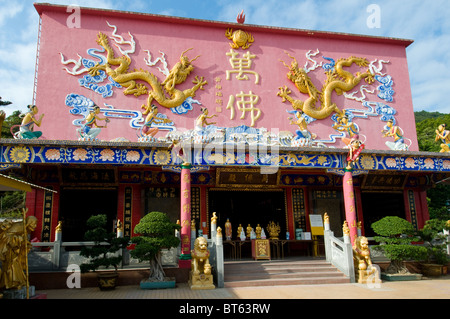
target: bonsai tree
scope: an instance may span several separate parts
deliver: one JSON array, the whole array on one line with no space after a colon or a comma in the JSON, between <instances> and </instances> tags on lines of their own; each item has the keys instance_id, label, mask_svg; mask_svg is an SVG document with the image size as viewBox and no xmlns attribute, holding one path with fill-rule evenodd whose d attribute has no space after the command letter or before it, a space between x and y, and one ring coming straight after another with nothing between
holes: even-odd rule
<instances>
[{"instance_id":1,"label":"bonsai tree","mask_svg":"<svg viewBox=\"0 0 450 319\"><path fill-rule=\"evenodd\" d=\"M446 240L447 236L443 234L443 230L449 230L450 226L447 222L437 219L431 219L426 222L422 230L418 230L417 234L424 243L427 250L427 253L425 261L429 263L433 261L438 264L443 265L448 265L448 260L446 246L447 245Z\"/></svg>"},{"instance_id":2,"label":"bonsai tree","mask_svg":"<svg viewBox=\"0 0 450 319\"><path fill-rule=\"evenodd\" d=\"M395 216L387 216L372 224L371 226L375 233L379 235L374 237L375 241L382 243L374 249L382 250L387 258L390 259L390 264L386 270L386 273L390 274L403 273L410 273L404 264L404 261L409 260L422 260L426 254L426 247L412 245L412 242L419 240L413 236L414 228L412 224L406 220Z\"/></svg>"},{"instance_id":3,"label":"bonsai tree","mask_svg":"<svg viewBox=\"0 0 450 319\"><path fill-rule=\"evenodd\" d=\"M129 242L129 238L118 238L114 232L108 232L106 228L107 220L106 215L101 214L99 215L91 216L87 221L87 225L88 229L85 234L84 238L88 241L94 241L94 246L90 247L83 247L80 252L80 255L86 257L91 258L89 262L81 264L80 267L81 272L87 272L91 270L94 271L101 267L110 268L108 267L113 266L116 272L123 256L112 256L112 254L116 253L118 250L127 246Z\"/></svg>"},{"instance_id":4,"label":"bonsai tree","mask_svg":"<svg viewBox=\"0 0 450 319\"><path fill-rule=\"evenodd\" d=\"M181 226L175 223L172 223L166 214L161 212L150 212L149 214L145 215L135 227L133 232L141 236L131 238L132 242L137 244L131 252L131 256L139 259L139 261L150 261L150 273L148 281L165 281L165 275L161 261L161 250L164 248L178 247L180 240L174 235L176 230L180 230Z\"/></svg>"}]
</instances>

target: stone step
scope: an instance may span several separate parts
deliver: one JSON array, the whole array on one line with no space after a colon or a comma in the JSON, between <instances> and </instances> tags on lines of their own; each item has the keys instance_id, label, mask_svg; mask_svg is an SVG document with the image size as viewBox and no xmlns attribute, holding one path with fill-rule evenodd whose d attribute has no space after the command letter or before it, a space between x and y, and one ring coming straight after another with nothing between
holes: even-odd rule
<instances>
[{"instance_id":1,"label":"stone step","mask_svg":"<svg viewBox=\"0 0 450 319\"><path fill-rule=\"evenodd\" d=\"M260 272L256 273L245 273L229 274L225 274L224 279L226 281L242 281L249 280L272 279L284 279L293 278L295 279L317 277L325 278L336 277L340 277L344 275L336 271L329 271L327 272L319 272L321 273L313 272L288 272L268 273L264 273Z\"/></svg>"},{"instance_id":2,"label":"stone step","mask_svg":"<svg viewBox=\"0 0 450 319\"><path fill-rule=\"evenodd\" d=\"M344 277L334 277L330 278L318 277L301 278L277 279L268 279L252 280L230 281L224 281L224 287L227 288L244 287L267 286L271 286L294 285L309 285L332 284L337 284L350 283L350 279L343 276Z\"/></svg>"},{"instance_id":3,"label":"stone step","mask_svg":"<svg viewBox=\"0 0 450 319\"><path fill-rule=\"evenodd\" d=\"M238 261L225 263L224 283L225 287L267 286L282 285L309 285L326 284L349 283L350 279L332 265L324 260L271 260L269 261Z\"/></svg>"}]
</instances>

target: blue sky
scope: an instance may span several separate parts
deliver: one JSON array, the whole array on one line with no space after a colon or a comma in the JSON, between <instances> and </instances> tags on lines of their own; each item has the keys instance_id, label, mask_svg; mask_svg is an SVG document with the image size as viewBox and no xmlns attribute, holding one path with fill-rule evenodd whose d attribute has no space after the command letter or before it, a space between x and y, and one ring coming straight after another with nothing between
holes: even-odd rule
<instances>
[{"instance_id":1,"label":"blue sky","mask_svg":"<svg viewBox=\"0 0 450 319\"><path fill-rule=\"evenodd\" d=\"M450 86L449 72L450 52L450 8L448 0L276 0L192 0L188 1L170 0L135 0L131 1L115 0L45 0L46 3L66 5L72 4L81 6L176 16L199 19L234 22L238 13L244 9L247 24L350 33L409 39L416 41L407 50L409 68L414 110L438 111L444 113L450 113L450 104L447 97ZM14 1L10 0L0 0L0 97L14 103L4 108L8 115L16 109L24 110L33 100L33 88L39 17L31 0ZM367 22L376 12L370 9L372 4L379 8L379 25L369 26Z\"/></svg>"}]
</instances>

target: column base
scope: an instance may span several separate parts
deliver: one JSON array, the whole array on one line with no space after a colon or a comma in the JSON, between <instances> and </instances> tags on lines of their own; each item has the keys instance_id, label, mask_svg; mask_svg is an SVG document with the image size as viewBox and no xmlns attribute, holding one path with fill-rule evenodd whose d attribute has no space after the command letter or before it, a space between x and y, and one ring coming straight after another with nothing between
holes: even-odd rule
<instances>
[{"instance_id":1,"label":"column base","mask_svg":"<svg viewBox=\"0 0 450 319\"><path fill-rule=\"evenodd\" d=\"M178 263L178 267L181 268L190 269L191 267L191 262L190 258L189 260L182 260L180 259Z\"/></svg>"}]
</instances>

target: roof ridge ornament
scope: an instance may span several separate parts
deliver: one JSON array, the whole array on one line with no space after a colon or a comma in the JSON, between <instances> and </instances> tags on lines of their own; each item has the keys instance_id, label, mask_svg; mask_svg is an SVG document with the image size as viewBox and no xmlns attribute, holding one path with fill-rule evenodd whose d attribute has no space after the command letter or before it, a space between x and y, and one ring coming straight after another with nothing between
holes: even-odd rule
<instances>
[{"instance_id":1,"label":"roof ridge ornament","mask_svg":"<svg viewBox=\"0 0 450 319\"><path fill-rule=\"evenodd\" d=\"M238 14L236 19L237 21L237 23L244 24L245 22L245 17L244 10L242 10L241 13Z\"/></svg>"}]
</instances>

